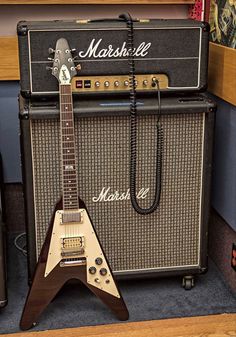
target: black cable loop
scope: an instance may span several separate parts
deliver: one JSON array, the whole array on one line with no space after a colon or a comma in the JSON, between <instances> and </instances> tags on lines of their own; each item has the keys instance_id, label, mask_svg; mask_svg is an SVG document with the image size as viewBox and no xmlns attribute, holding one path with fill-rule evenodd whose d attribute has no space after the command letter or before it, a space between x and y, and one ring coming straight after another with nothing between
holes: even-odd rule
<instances>
[{"instance_id":1,"label":"black cable loop","mask_svg":"<svg viewBox=\"0 0 236 337\"><path fill-rule=\"evenodd\" d=\"M162 157L163 151L163 129L160 123L161 114L160 89L159 83L157 79L153 81L157 87L158 93L158 110L157 131L157 135L156 172L156 176L155 195L153 203L149 208L141 208L138 203L136 195L136 172L137 150L137 115L136 94L136 90L135 67L134 58L133 21L129 13L126 13L119 16L121 18L125 21L127 25L128 35L127 43L128 49L128 63L130 67L129 72L130 100L130 149L131 153L130 168L130 192L131 202L133 207L139 214L146 215L151 213L155 211L158 207L160 202L161 188Z\"/></svg>"}]
</instances>

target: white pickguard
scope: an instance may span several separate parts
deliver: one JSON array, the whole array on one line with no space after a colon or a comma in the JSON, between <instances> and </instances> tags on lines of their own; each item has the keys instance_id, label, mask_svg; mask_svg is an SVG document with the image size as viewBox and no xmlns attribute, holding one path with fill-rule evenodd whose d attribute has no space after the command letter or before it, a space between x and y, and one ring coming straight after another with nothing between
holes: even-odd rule
<instances>
[{"instance_id":1,"label":"white pickguard","mask_svg":"<svg viewBox=\"0 0 236 337\"><path fill-rule=\"evenodd\" d=\"M79 255L79 258L86 258L87 281L89 284L117 297L120 298L120 296L110 270L95 233L86 210L84 209L80 209L74 212L81 212L81 222L75 222L63 224L62 221L63 213L68 211L60 210L56 211L53 227L48 256L44 276L47 277L52 270L61 262L63 258L61 254L62 240L64 238L69 238L84 237L84 253ZM98 257L102 259L102 265L97 265L95 261ZM90 267L96 267L96 271L93 275L89 271ZM99 271L103 268L107 270L106 275L101 275ZM75 264L74 268L78 268ZM68 267L60 267L64 269Z\"/></svg>"}]
</instances>

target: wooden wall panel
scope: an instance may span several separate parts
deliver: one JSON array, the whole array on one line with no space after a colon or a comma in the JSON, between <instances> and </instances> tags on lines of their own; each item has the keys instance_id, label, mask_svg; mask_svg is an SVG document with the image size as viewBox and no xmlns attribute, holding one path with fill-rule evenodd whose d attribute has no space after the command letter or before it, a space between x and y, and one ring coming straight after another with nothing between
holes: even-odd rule
<instances>
[{"instance_id":1,"label":"wooden wall panel","mask_svg":"<svg viewBox=\"0 0 236 337\"><path fill-rule=\"evenodd\" d=\"M1 37L0 35L0 47L1 45L0 52L0 80L19 80L19 69L18 52L18 48L17 37L10 36L8 37Z\"/></svg>"},{"instance_id":2,"label":"wooden wall panel","mask_svg":"<svg viewBox=\"0 0 236 337\"><path fill-rule=\"evenodd\" d=\"M225 47L214 43L210 43L209 60L208 85L208 90L217 96L221 98L234 105L236 105L236 49Z\"/></svg>"}]
</instances>

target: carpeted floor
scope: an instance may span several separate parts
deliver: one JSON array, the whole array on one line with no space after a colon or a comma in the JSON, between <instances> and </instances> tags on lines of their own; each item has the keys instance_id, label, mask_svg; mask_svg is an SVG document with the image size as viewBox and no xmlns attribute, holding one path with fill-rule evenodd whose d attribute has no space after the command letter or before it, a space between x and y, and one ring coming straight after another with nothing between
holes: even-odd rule
<instances>
[{"instance_id":1,"label":"carpeted floor","mask_svg":"<svg viewBox=\"0 0 236 337\"><path fill-rule=\"evenodd\" d=\"M188 316L198 316L211 314L236 312L236 298L229 290L215 265L211 261L208 273L197 278L195 287L190 291L185 291L181 286L181 278L156 279L129 281L124 281L120 282L121 291L130 312L130 317L129 321L137 321L159 319ZM102 324L113 323L118 322L109 310L91 293L80 283L65 286L57 297L48 307L41 317L39 324L33 330L41 330ZM8 297L9 303L0 313L0 333L10 333L19 331L18 325L28 288L27 281L27 267L26 258L13 245L12 240L9 249Z\"/></svg>"}]
</instances>

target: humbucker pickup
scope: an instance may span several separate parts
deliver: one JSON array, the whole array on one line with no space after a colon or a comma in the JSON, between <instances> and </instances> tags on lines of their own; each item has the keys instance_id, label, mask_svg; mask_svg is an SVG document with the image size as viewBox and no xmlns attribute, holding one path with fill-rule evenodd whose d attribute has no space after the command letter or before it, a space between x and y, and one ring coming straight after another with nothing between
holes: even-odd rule
<instances>
[{"instance_id":1,"label":"humbucker pickup","mask_svg":"<svg viewBox=\"0 0 236 337\"><path fill-rule=\"evenodd\" d=\"M63 212L62 215L62 224L69 223L81 223L82 221L82 216L81 212Z\"/></svg>"},{"instance_id":2,"label":"humbucker pickup","mask_svg":"<svg viewBox=\"0 0 236 337\"><path fill-rule=\"evenodd\" d=\"M62 245L61 250L61 256L64 257L73 257L78 256L84 254L84 246L85 240L83 236L78 236L80 237L74 237L62 238L61 241Z\"/></svg>"}]
</instances>

